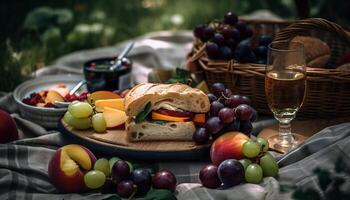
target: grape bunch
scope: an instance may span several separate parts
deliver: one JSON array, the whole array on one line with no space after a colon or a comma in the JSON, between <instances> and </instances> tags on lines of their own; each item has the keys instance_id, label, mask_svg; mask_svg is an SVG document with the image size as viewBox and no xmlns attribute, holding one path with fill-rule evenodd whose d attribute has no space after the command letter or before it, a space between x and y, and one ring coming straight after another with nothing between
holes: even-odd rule
<instances>
[{"instance_id":1,"label":"grape bunch","mask_svg":"<svg viewBox=\"0 0 350 200\"><path fill-rule=\"evenodd\" d=\"M199 174L199 178L203 186L205 187L214 189L223 186L226 188L234 186L244 182L257 184L261 182L264 177L274 177L278 175L279 168L275 159L267 150L269 145L267 140L263 138L258 138L255 140L249 140L243 144L243 152L245 158L240 160L232 159L228 159L222 162L221 162L219 166L212 164L207 165L202 168Z\"/></svg>"},{"instance_id":2,"label":"grape bunch","mask_svg":"<svg viewBox=\"0 0 350 200\"><path fill-rule=\"evenodd\" d=\"M241 63L245 63L249 62L252 63L265 64L267 55L267 46L272 40L271 36L265 35L261 35L259 38L259 45L257 48L253 49L251 41L251 37L253 36L253 29L244 21L240 20L236 14L232 12L229 12L225 14L223 22L223 26L215 26L204 24L200 24L195 27L193 32L195 37L205 44L205 50L209 58L213 60L229 60L234 59Z\"/></svg>"},{"instance_id":3,"label":"grape bunch","mask_svg":"<svg viewBox=\"0 0 350 200\"><path fill-rule=\"evenodd\" d=\"M227 132L232 131L239 131L244 133L249 136L253 129L252 123L257 119L257 112L250 105L251 101L248 97L239 95L233 95L230 89L225 88L225 86L221 83L213 83L211 90L212 92L207 95L211 104L210 110L207 114L208 118L205 123L204 127L198 128L193 136L193 140L198 144L204 144L210 139L210 135L214 139Z\"/></svg>"},{"instance_id":4,"label":"grape bunch","mask_svg":"<svg viewBox=\"0 0 350 200\"><path fill-rule=\"evenodd\" d=\"M113 157L108 160L104 158L100 158L95 162L93 170L86 173L84 177L84 181L86 186L91 189L100 189L100 193L117 193L120 197L124 198L141 197L147 194L152 187L158 189L165 189L170 190L174 193L177 181L173 173L167 170L159 171L152 177L150 171L145 169L133 169L133 165L129 162L121 159L117 157Z\"/></svg>"},{"instance_id":5,"label":"grape bunch","mask_svg":"<svg viewBox=\"0 0 350 200\"><path fill-rule=\"evenodd\" d=\"M91 127L92 126L96 132L105 132L107 127L106 122L104 118L102 113L96 113L93 108L89 103L77 101L73 101L68 107L68 111L65 114L63 118L64 121L69 125L76 129L81 130L87 129Z\"/></svg>"}]
</instances>

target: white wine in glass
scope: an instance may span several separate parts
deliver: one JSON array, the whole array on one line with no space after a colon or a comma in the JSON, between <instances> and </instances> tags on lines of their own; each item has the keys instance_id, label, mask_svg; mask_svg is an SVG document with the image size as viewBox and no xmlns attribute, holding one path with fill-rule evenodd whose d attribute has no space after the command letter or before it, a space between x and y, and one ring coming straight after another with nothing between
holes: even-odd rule
<instances>
[{"instance_id":1,"label":"white wine in glass","mask_svg":"<svg viewBox=\"0 0 350 200\"><path fill-rule=\"evenodd\" d=\"M269 47L266 70L265 83L265 92L268 105L274 116L279 123L279 131L278 135L270 136L272 137L267 139L272 143L274 148L283 152L286 152L300 143L298 135L291 133L291 122L295 117L297 112L302 105L305 98L306 90L306 68L305 63L304 48L302 44L298 43L283 41L270 43Z\"/></svg>"}]
</instances>

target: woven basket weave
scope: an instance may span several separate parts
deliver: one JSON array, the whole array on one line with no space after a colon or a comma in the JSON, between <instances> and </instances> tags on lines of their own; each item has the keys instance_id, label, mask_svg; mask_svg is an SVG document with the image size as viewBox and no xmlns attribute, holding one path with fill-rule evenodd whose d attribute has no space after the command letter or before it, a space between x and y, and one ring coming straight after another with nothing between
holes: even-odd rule
<instances>
[{"instance_id":1,"label":"woven basket weave","mask_svg":"<svg viewBox=\"0 0 350 200\"><path fill-rule=\"evenodd\" d=\"M298 118L339 118L350 117L350 71L344 71L319 68L307 68L307 96L301 109L298 113ZM216 61L208 59L204 49L204 45L196 41L194 47L192 60L198 62L202 68L208 85L218 82L224 83L226 87L231 88L236 93L248 96L252 99L252 103L259 113L269 114L270 113L265 96L264 84L265 78L265 65L253 64L248 63L244 64L238 63L234 60L226 61ZM330 63L337 63L342 55L349 49L350 43L350 34L337 24L318 18L311 18L297 21L283 30L285 23L269 23L275 28L269 29L263 24L255 22L253 28L258 27L264 27L253 34L253 41L259 33L268 34L274 36L274 41L291 40L298 35L307 35L319 38L327 43L331 50L331 54Z\"/></svg>"}]
</instances>

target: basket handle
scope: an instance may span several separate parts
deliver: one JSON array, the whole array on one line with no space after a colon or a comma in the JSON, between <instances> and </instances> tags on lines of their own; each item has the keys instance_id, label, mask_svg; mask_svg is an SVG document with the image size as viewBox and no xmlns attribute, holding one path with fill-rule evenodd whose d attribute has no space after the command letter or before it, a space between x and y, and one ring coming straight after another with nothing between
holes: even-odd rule
<instances>
[{"instance_id":1,"label":"basket handle","mask_svg":"<svg viewBox=\"0 0 350 200\"><path fill-rule=\"evenodd\" d=\"M294 23L290 25L286 28L278 32L275 36L275 41L281 41L285 40L288 41L292 39L296 36L299 35L303 35L303 33L308 32L311 30L317 30L322 29L331 33L336 34L336 35L350 46L350 33L344 30L341 26L337 24L321 18L309 18L307 19L299 20Z\"/></svg>"}]
</instances>

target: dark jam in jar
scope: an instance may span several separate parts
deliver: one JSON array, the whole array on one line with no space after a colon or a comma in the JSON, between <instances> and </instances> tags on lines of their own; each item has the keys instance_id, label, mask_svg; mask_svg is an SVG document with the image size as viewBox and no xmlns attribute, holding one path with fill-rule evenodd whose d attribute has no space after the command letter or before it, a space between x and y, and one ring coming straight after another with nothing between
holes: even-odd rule
<instances>
[{"instance_id":1,"label":"dark jam in jar","mask_svg":"<svg viewBox=\"0 0 350 200\"><path fill-rule=\"evenodd\" d=\"M114 64L116 58L100 58L102 59L97 59L89 61L84 64L84 75L87 82L87 87L90 93L91 92L102 90L114 91L115 90L122 90L130 87L131 83L131 63L128 59L123 59L122 66L114 70L115 71L110 70L110 66Z\"/></svg>"}]
</instances>

